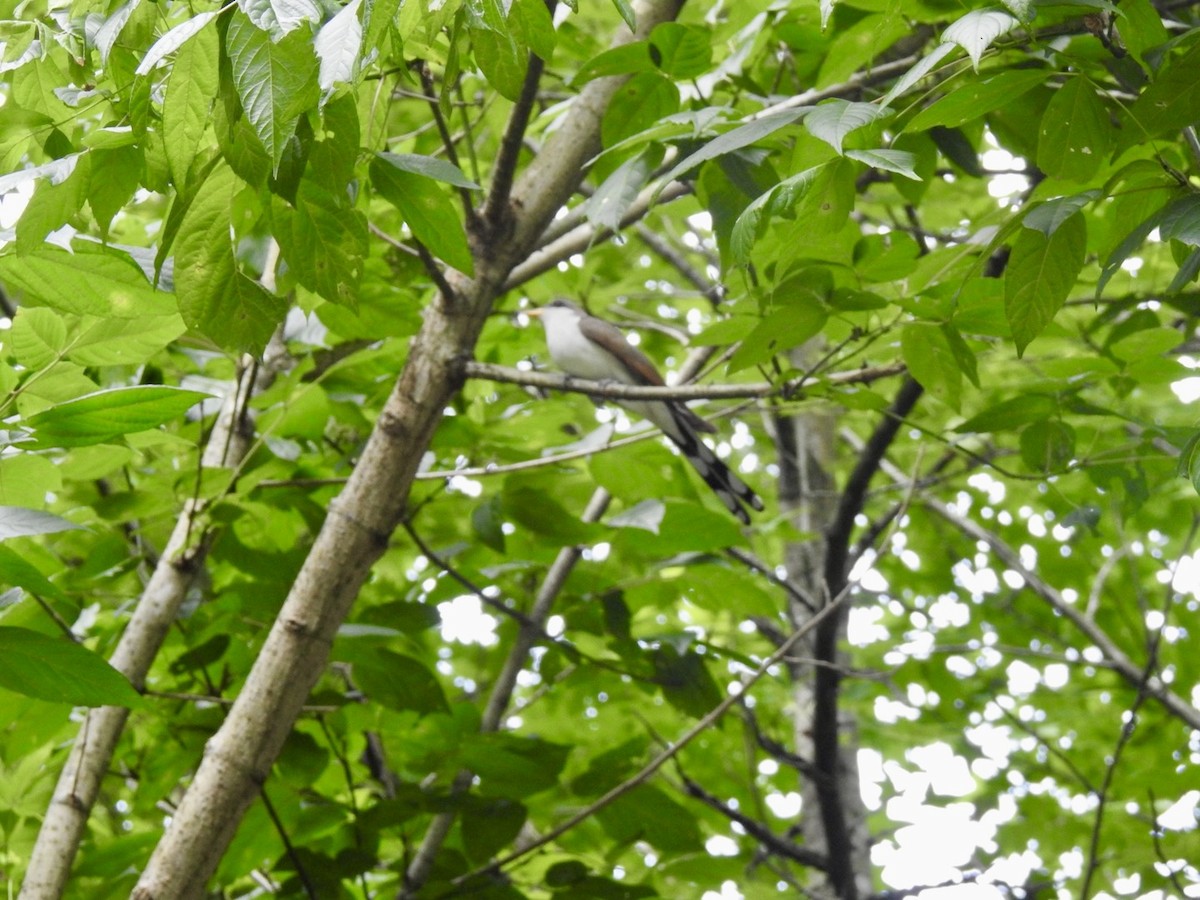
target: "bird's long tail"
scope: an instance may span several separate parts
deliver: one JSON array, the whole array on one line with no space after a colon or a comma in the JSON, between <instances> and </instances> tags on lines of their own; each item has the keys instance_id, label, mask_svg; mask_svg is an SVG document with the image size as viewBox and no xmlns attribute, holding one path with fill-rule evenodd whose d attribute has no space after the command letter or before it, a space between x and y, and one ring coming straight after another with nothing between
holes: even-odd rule
<instances>
[{"instance_id":1,"label":"bird's long tail","mask_svg":"<svg viewBox=\"0 0 1200 900\"><path fill-rule=\"evenodd\" d=\"M700 438L696 431L680 412L673 410L678 434L668 434L697 472L733 515L747 525L750 521L746 506L760 512L764 508L761 500Z\"/></svg>"}]
</instances>

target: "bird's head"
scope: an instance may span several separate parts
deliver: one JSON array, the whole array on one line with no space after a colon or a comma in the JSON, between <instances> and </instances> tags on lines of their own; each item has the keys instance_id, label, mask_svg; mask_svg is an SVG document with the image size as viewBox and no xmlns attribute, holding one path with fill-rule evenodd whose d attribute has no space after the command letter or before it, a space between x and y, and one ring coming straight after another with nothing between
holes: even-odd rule
<instances>
[{"instance_id":1,"label":"bird's head","mask_svg":"<svg viewBox=\"0 0 1200 900\"><path fill-rule=\"evenodd\" d=\"M553 327L553 323L565 323L582 318L585 314L579 306L563 298L555 298L544 306L526 311L527 315L542 322L543 326L548 328Z\"/></svg>"}]
</instances>

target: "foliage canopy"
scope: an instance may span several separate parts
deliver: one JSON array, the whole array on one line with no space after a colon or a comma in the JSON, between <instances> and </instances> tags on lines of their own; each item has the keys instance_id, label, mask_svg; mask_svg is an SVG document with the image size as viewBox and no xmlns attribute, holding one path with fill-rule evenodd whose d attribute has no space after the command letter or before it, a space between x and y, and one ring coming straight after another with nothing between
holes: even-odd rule
<instances>
[{"instance_id":1,"label":"foliage canopy","mask_svg":"<svg viewBox=\"0 0 1200 900\"><path fill-rule=\"evenodd\" d=\"M9 5L0 24L0 278L5 306L0 342L0 582L0 871L26 898L220 895L562 897L842 896L960 883L960 896L1196 896L1200 769L1200 658L1188 652L1200 614L1197 549L1200 443L1191 411L1200 292L1200 17L1195 3L1088 0L956 4L933 0L547 4L541 0L52 1ZM633 329L647 354L698 386L678 389L721 426L717 447L769 503L747 530L728 517L673 451L573 385L540 373L545 342L521 311L561 294Z\"/></svg>"}]
</instances>

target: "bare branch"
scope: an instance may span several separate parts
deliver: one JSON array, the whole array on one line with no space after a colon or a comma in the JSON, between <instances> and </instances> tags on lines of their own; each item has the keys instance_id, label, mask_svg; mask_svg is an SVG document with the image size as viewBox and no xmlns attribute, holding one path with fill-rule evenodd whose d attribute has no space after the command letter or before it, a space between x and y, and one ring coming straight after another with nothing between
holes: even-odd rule
<instances>
[{"instance_id":1,"label":"bare branch","mask_svg":"<svg viewBox=\"0 0 1200 900\"><path fill-rule=\"evenodd\" d=\"M553 390L581 393L596 397L635 400L664 399L686 401L704 399L761 399L775 396L790 397L808 388L823 384L865 384L904 373L905 367L901 364L864 368L818 376L805 376L779 384L764 382L745 384L652 387L595 381L551 373L522 370L472 360L466 363L464 370L467 377Z\"/></svg>"},{"instance_id":2,"label":"bare branch","mask_svg":"<svg viewBox=\"0 0 1200 900\"><path fill-rule=\"evenodd\" d=\"M491 188L482 217L494 234L503 234L503 224L509 213L509 202L515 173L524 135L529 122L544 66L544 60L531 52L521 93L510 115L507 127L499 148L492 176Z\"/></svg>"},{"instance_id":3,"label":"bare branch","mask_svg":"<svg viewBox=\"0 0 1200 900\"><path fill-rule=\"evenodd\" d=\"M969 518L933 498L922 498L922 504L973 539L987 544L995 555L1008 567L1022 577L1028 587L1093 643L1127 683L1139 690L1144 689L1147 694L1159 702L1168 712L1194 729L1200 729L1200 711L1170 690L1159 677L1152 675L1146 678L1143 668L1135 664L1105 631L1073 604L1066 601L1060 592L1023 564L1019 554L998 536Z\"/></svg>"},{"instance_id":4,"label":"bare branch","mask_svg":"<svg viewBox=\"0 0 1200 900\"><path fill-rule=\"evenodd\" d=\"M512 271L504 286L504 290L510 290L553 268L574 255L582 252L594 244L610 239L614 233L611 229L594 227L588 223L583 223L538 249ZM641 192L627 210L620 223L622 228L639 220L649 212L652 202L665 203L691 194L691 187L681 182L676 182L664 188L654 201L656 189L648 187Z\"/></svg>"},{"instance_id":5,"label":"bare branch","mask_svg":"<svg viewBox=\"0 0 1200 900\"><path fill-rule=\"evenodd\" d=\"M777 835L760 822L736 810L724 803L681 772L680 774L685 791L691 796L699 800L730 820L737 823L766 850L806 866L822 870L826 867L827 861L823 855Z\"/></svg>"}]
</instances>

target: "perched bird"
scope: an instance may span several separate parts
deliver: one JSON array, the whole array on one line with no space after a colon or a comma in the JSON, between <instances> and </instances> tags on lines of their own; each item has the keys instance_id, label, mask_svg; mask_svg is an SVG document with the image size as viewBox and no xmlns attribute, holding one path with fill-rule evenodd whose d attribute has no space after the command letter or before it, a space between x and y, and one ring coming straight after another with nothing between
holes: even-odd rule
<instances>
[{"instance_id":1,"label":"perched bird","mask_svg":"<svg viewBox=\"0 0 1200 900\"><path fill-rule=\"evenodd\" d=\"M661 386L665 383L651 361L628 341L617 327L587 313L577 305L562 299L556 299L543 307L531 310L528 314L540 320L545 330L549 354L556 364L569 375L599 381L608 381L632 385ZM616 401L622 406L655 424L677 447L728 509L745 524L750 522L744 505L757 510L764 509L761 499L729 469L699 437L700 432L715 432L715 428L696 415L679 400L625 400Z\"/></svg>"}]
</instances>

